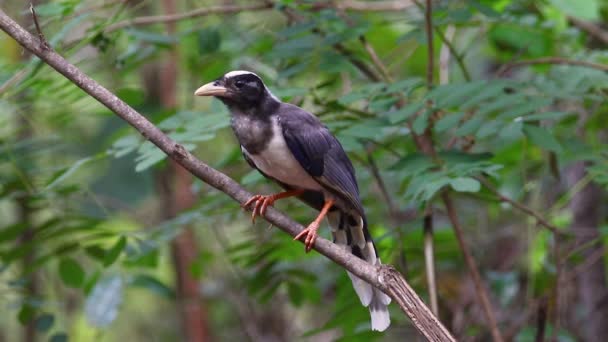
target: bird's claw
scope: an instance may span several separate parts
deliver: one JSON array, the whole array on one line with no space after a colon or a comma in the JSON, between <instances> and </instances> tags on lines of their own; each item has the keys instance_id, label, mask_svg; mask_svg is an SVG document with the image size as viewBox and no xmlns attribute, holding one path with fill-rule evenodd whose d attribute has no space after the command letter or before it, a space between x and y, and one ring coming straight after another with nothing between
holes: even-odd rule
<instances>
[{"instance_id":1,"label":"bird's claw","mask_svg":"<svg viewBox=\"0 0 608 342\"><path fill-rule=\"evenodd\" d=\"M318 236L317 231L319 228L319 224L315 222L312 222L308 227L303 230L295 237L294 236L294 240L300 240L304 238L305 249L306 253L310 252L311 251Z\"/></svg>"},{"instance_id":2,"label":"bird's claw","mask_svg":"<svg viewBox=\"0 0 608 342\"><path fill-rule=\"evenodd\" d=\"M243 208L247 208L253 203L255 203L252 212L251 218L253 223L255 223L255 218L259 215L264 217L267 207L272 205L276 199L273 195L254 195L246 202L242 206Z\"/></svg>"}]
</instances>

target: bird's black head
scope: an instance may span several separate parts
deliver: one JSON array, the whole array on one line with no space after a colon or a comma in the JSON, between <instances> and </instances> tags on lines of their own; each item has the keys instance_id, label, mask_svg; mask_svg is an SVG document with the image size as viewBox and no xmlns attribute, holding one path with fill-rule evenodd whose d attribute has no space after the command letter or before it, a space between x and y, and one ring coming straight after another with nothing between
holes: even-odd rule
<instances>
[{"instance_id":1,"label":"bird's black head","mask_svg":"<svg viewBox=\"0 0 608 342\"><path fill-rule=\"evenodd\" d=\"M195 95L200 96L212 96L216 97L226 104L228 107L249 113L262 112L267 112L261 109L279 102L270 92L266 87L260 77L253 73L248 71L232 71L227 73L222 77L214 81L204 85L195 91Z\"/></svg>"}]
</instances>

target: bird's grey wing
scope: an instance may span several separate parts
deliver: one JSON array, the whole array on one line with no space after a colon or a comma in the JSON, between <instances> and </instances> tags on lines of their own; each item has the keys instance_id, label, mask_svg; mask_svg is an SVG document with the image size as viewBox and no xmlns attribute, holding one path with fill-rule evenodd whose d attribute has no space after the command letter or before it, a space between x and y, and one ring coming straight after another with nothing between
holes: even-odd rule
<instances>
[{"instance_id":1,"label":"bird's grey wing","mask_svg":"<svg viewBox=\"0 0 608 342\"><path fill-rule=\"evenodd\" d=\"M339 142L319 120L313 115L296 106L284 104L279 121L286 144L300 165L318 182L329 191L345 200L358 212L363 216L363 209L359 197L359 192L355 176L355 172L351 162Z\"/></svg>"}]
</instances>

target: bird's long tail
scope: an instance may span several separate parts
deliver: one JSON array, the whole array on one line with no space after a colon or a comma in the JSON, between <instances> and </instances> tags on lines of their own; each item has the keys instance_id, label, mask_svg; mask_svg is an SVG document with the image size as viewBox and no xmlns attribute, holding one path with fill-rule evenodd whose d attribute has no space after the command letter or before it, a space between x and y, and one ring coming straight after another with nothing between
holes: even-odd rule
<instances>
[{"instance_id":1,"label":"bird's long tail","mask_svg":"<svg viewBox=\"0 0 608 342\"><path fill-rule=\"evenodd\" d=\"M365 218L357 214L352 214L344 212L340 210L336 210L328 213L328 220L332 229L333 242L344 248L356 256L368 262L373 265L378 265L381 263L375 247L367 228L367 224ZM372 330L383 331L390 325L390 317L387 307L391 300L388 296L365 281L348 272L354 288L362 304L370 310Z\"/></svg>"}]
</instances>

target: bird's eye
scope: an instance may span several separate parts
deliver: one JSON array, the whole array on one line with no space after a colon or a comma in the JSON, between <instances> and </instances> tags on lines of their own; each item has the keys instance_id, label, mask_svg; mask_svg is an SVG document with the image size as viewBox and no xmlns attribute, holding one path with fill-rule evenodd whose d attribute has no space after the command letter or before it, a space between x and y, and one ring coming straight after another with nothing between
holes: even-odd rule
<instances>
[{"instance_id":1,"label":"bird's eye","mask_svg":"<svg viewBox=\"0 0 608 342\"><path fill-rule=\"evenodd\" d=\"M236 88L241 89L245 84L245 82L240 80L236 81L235 84Z\"/></svg>"}]
</instances>

